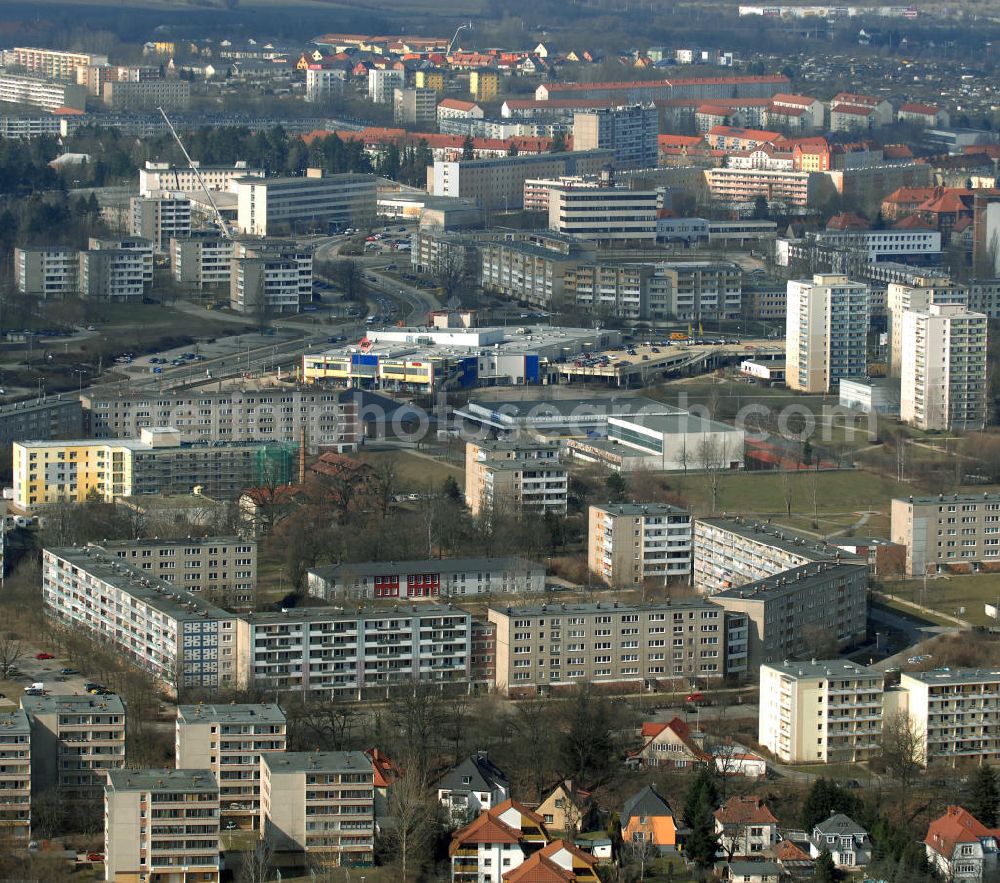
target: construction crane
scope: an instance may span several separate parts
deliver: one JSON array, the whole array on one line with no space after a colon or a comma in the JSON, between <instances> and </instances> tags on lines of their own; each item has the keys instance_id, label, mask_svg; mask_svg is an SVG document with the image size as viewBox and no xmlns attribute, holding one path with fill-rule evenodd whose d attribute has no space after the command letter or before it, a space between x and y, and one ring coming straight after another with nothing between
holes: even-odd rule
<instances>
[{"instance_id":1,"label":"construction crane","mask_svg":"<svg viewBox=\"0 0 1000 883\"><path fill-rule=\"evenodd\" d=\"M216 222L223 236L227 239L233 239L232 234L216 203L211 191L206 184L196 163L192 160L174 127L162 107L156 108L161 114L180 149L190 168L194 173L213 210Z\"/></svg>"},{"instance_id":2,"label":"construction crane","mask_svg":"<svg viewBox=\"0 0 1000 883\"><path fill-rule=\"evenodd\" d=\"M472 30L472 23L471 20L466 24L460 25L456 30L449 44L446 55L450 55L452 52L456 41L460 32L466 29Z\"/></svg>"}]
</instances>

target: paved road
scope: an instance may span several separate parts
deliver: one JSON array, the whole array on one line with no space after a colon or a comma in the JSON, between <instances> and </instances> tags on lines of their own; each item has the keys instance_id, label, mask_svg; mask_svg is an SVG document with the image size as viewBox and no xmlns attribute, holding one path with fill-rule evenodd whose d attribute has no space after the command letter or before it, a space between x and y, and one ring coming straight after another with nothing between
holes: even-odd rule
<instances>
[{"instance_id":1,"label":"paved road","mask_svg":"<svg viewBox=\"0 0 1000 883\"><path fill-rule=\"evenodd\" d=\"M920 655L922 645L940 635L960 631L958 626L941 626L922 622L906 615L886 608L871 606L869 610L869 618L876 624L902 632L906 635L908 646L891 656L874 663L873 668L884 672L889 668L904 666L907 659L915 655Z\"/></svg>"}]
</instances>

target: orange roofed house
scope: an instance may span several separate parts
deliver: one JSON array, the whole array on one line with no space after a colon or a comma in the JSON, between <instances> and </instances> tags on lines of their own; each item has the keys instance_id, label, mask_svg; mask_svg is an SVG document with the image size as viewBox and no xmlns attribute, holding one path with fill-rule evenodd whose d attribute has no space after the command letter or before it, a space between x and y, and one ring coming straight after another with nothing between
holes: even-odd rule
<instances>
[{"instance_id":1,"label":"orange roofed house","mask_svg":"<svg viewBox=\"0 0 1000 883\"><path fill-rule=\"evenodd\" d=\"M556 840L541 850L533 854L514 870L505 872L502 876L503 883L598 883L599 879L596 871L597 859L564 840Z\"/></svg>"},{"instance_id":2,"label":"orange roofed house","mask_svg":"<svg viewBox=\"0 0 1000 883\"><path fill-rule=\"evenodd\" d=\"M648 785L625 802L621 817L623 841L631 843L640 843L645 842L659 853L674 852L678 847L678 825L669 804L652 785Z\"/></svg>"},{"instance_id":3,"label":"orange roofed house","mask_svg":"<svg viewBox=\"0 0 1000 883\"><path fill-rule=\"evenodd\" d=\"M949 806L944 814L930 823L924 842L928 862L944 879L964 883L979 883L996 871L998 864L998 847L1000 843L1000 830L988 828L963 807Z\"/></svg>"},{"instance_id":4,"label":"orange roofed house","mask_svg":"<svg viewBox=\"0 0 1000 883\"><path fill-rule=\"evenodd\" d=\"M734 796L715 812L715 829L718 836L720 845L730 858L758 856L778 844L778 821L759 797L753 796Z\"/></svg>"},{"instance_id":5,"label":"orange roofed house","mask_svg":"<svg viewBox=\"0 0 1000 883\"><path fill-rule=\"evenodd\" d=\"M642 747L629 755L627 762L631 766L654 767L660 766L683 767L699 763L711 763L712 759L692 738L689 726L678 717L674 717L669 723L649 722L643 724L641 729Z\"/></svg>"},{"instance_id":6,"label":"orange roofed house","mask_svg":"<svg viewBox=\"0 0 1000 883\"><path fill-rule=\"evenodd\" d=\"M549 844L549 838L541 817L516 801L507 800L485 812L454 834L449 849L452 867L452 883L502 883L506 874L521 866L526 860Z\"/></svg>"}]
</instances>

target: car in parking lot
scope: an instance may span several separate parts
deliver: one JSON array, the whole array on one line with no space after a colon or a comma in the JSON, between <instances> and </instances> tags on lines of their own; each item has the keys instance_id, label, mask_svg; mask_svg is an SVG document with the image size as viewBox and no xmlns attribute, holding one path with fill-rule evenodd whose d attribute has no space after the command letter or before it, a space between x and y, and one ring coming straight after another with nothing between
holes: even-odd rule
<instances>
[{"instance_id":1,"label":"car in parking lot","mask_svg":"<svg viewBox=\"0 0 1000 883\"><path fill-rule=\"evenodd\" d=\"M65 676L74 675L80 673L75 669L69 667L60 669L60 674Z\"/></svg>"},{"instance_id":2,"label":"car in parking lot","mask_svg":"<svg viewBox=\"0 0 1000 883\"><path fill-rule=\"evenodd\" d=\"M55 658L53 654L45 652L41 652L36 655L35 659L40 660L50 660Z\"/></svg>"}]
</instances>

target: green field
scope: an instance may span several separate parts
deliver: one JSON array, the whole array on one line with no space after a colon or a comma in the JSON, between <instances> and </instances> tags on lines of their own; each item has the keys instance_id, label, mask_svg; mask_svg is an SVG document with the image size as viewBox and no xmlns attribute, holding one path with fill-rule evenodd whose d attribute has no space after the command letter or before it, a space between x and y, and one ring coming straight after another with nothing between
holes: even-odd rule
<instances>
[{"instance_id":1,"label":"green field","mask_svg":"<svg viewBox=\"0 0 1000 883\"><path fill-rule=\"evenodd\" d=\"M460 487L464 487L464 469L456 465L451 465L424 455L404 450L395 451L367 451L359 455L360 459L369 463L378 470L388 459L393 462L396 475L397 491L402 492L426 492L430 489L439 490L443 483L449 476L455 478Z\"/></svg>"},{"instance_id":2,"label":"green field","mask_svg":"<svg viewBox=\"0 0 1000 883\"><path fill-rule=\"evenodd\" d=\"M928 580L925 593L922 579L887 584L885 591L893 595L944 613L961 618L978 625L996 625L995 621L987 617L984 610L984 604L996 605L1000 599L1000 573L982 573L976 574L943 576ZM958 610L964 607L966 612L959 614Z\"/></svg>"}]
</instances>

